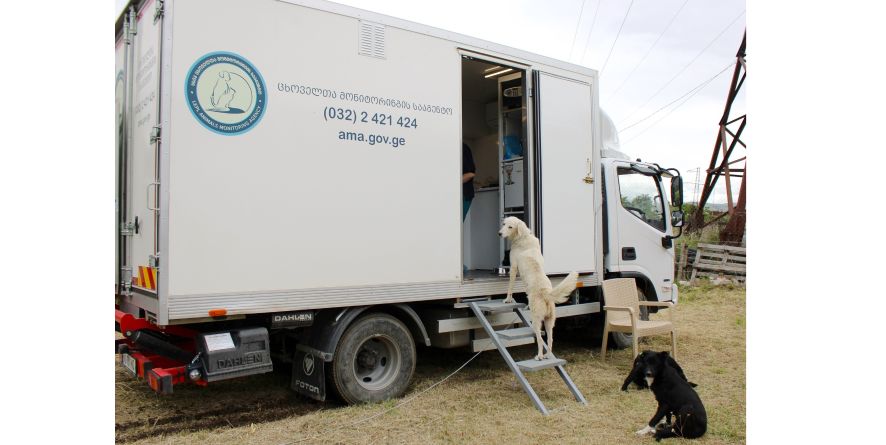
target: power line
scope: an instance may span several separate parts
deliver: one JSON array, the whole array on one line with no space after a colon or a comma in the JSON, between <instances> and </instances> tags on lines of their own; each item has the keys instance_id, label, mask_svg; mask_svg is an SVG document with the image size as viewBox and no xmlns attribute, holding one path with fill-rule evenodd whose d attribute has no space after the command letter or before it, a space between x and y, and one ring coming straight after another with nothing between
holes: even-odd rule
<instances>
[{"instance_id":1,"label":"power line","mask_svg":"<svg viewBox=\"0 0 886 445\"><path fill-rule=\"evenodd\" d=\"M633 68L618 87L609 95L610 99L616 95L636 71L639 66L643 63L664 35L666 33L689 1L690 0L685 0L678 10L672 17L670 21L663 30L638 63Z\"/></svg>"},{"instance_id":2,"label":"power line","mask_svg":"<svg viewBox=\"0 0 886 445\"><path fill-rule=\"evenodd\" d=\"M624 131L637 125L646 120L675 103L686 97L684 101L671 110L663 117L642 131L641 134L662 120L675 110L684 104L696 94L718 77L728 70L730 68L734 66L734 63L730 63L715 75L694 87L679 97L673 100L666 105L660 108L652 113L628 126L618 130L619 134ZM638 136L639 134L630 139L632 140ZM625 142L626 143L631 140Z\"/></svg>"},{"instance_id":3,"label":"power line","mask_svg":"<svg viewBox=\"0 0 886 445\"><path fill-rule=\"evenodd\" d=\"M670 110L660 118L644 129L623 143L626 145L639 137L657 124L665 119L677 109L684 104L690 100L708 84L709 82L697 89L690 95L684 100L676 106Z\"/></svg>"},{"instance_id":4,"label":"power line","mask_svg":"<svg viewBox=\"0 0 886 445\"><path fill-rule=\"evenodd\" d=\"M583 0L575 31L573 40L572 45L570 51L570 57L575 48L575 43L580 26L582 16L584 7L587 0Z\"/></svg>"},{"instance_id":5,"label":"power line","mask_svg":"<svg viewBox=\"0 0 886 445\"><path fill-rule=\"evenodd\" d=\"M584 49L580 63L583 63L586 57L590 41L592 35L600 5L603 0L598 0L596 6L588 35L586 42L584 46Z\"/></svg>"},{"instance_id":6,"label":"power line","mask_svg":"<svg viewBox=\"0 0 886 445\"><path fill-rule=\"evenodd\" d=\"M625 23L633 4L634 0L631 1L617 33L616 37L605 60L602 68L600 71L600 76L601 78L608 63L609 58L610 58L622 30L624 23Z\"/></svg>"},{"instance_id":7,"label":"power line","mask_svg":"<svg viewBox=\"0 0 886 445\"><path fill-rule=\"evenodd\" d=\"M715 37L687 64L651 96L639 107L637 108L623 119L626 120L647 105L650 101L656 97L668 86L703 54L740 18L746 13L743 10L739 15L732 20L727 26L722 29L719 34Z\"/></svg>"},{"instance_id":8,"label":"power line","mask_svg":"<svg viewBox=\"0 0 886 445\"><path fill-rule=\"evenodd\" d=\"M683 95L656 111L631 125L619 131L619 135L623 131L640 123L651 117L655 114L683 98L686 97L683 101L670 110L663 116L647 127L623 143L627 144L641 135L653 127L666 118L677 109L690 100L699 92L724 72L734 65L729 65L713 77L700 84Z\"/></svg>"}]
</instances>

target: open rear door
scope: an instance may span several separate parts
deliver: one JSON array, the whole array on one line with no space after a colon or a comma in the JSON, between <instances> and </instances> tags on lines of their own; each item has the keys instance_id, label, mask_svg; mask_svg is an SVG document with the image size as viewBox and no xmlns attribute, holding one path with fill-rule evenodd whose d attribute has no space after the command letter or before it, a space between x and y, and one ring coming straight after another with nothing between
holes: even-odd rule
<instances>
[{"instance_id":1,"label":"open rear door","mask_svg":"<svg viewBox=\"0 0 886 445\"><path fill-rule=\"evenodd\" d=\"M130 24L137 32L130 39L129 69L125 72L128 98L126 105L126 126L125 179L123 203L125 208L128 242L125 261L131 268L133 289L143 294L154 295L158 290L159 241L159 143L160 59L162 16L157 8L163 4L148 1L142 3Z\"/></svg>"},{"instance_id":2,"label":"open rear door","mask_svg":"<svg viewBox=\"0 0 886 445\"><path fill-rule=\"evenodd\" d=\"M592 121L592 88L591 84L534 71L535 109L535 128L538 190L537 205L540 210L536 224L536 231L541 241L545 262L545 271L550 274L567 273L571 271L586 272L596 272L594 184L589 179L590 166L594 165Z\"/></svg>"}]
</instances>

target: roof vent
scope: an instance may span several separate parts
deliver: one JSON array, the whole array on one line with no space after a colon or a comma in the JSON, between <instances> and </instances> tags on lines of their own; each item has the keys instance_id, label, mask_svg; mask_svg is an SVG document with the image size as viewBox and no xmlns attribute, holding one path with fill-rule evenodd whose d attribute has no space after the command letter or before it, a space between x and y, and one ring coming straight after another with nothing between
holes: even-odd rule
<instances>
[{"instance_id":1,"label":"roof vent","mask_svg":"<svg viewBox=\"0 0 886 445\"><path fill-rule=\"evenodd\" d=\"M359 31L358 54L376 58L385 59L385 25L363 21L359 21Z\"/></svg>"}]
</instances>

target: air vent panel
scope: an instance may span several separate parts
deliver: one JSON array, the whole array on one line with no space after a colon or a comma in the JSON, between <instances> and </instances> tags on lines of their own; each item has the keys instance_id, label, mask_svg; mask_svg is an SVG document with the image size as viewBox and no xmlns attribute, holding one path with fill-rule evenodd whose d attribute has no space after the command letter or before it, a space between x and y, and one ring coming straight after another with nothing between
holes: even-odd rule
<instances>
[{"instance_id":1,"label":"air vent panel","mask_svg":"<svg viewBox=\"0 0 886 445\"><path fill-rule=\"evenodd\" d=\"M363 21L359 21L358 46L358 54L382 59L386 59L385 48L385 26L380 24Z\"/></svg>"}]
</instances>

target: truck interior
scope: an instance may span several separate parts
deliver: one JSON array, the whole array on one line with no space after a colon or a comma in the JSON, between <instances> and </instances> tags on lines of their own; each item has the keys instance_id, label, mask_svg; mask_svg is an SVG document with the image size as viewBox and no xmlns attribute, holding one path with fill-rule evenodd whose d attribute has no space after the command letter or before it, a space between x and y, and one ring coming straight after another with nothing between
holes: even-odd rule
<instances>
[{"instance_id":1,"label":"truck interior","mask_svg":"<svg viewBox=\"0 0 886 445\"><path fill-rule=\"evenodd\" d=\"M528 147L527 128L526 72L522 69L464 56L462 60L462 141L470 147L476 170L474 180L475 195L462 226L462 260L465 271L464 280L500 276L500 269L508 267L508 244L497 235L501 221L506 216L515 216L527 222L532 227L528 213L528 172L532 171L526 157Z\"/></svg>"}]
</instances>

